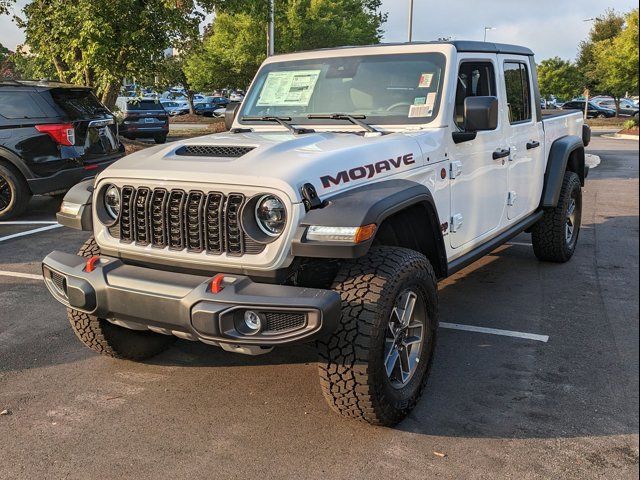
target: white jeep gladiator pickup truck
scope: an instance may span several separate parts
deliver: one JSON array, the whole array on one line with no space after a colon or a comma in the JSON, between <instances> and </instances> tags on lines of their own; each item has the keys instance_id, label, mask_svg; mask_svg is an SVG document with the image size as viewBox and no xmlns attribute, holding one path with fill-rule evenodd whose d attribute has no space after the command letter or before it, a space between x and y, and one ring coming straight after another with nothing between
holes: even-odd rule
<instances>
[{"instance_id":1,"label":"white jeep gladiator pickup truck","mask_svg":"<svg viewBox=\"0 0 640 480\"><path fill-rule=\"evenodd\" d=\"M65 198L57 220L64 225L93 232L77 256L55 251L43 260L43 274L50 293L67 307L72 328L83 343L101 354L128 359L145 359L166 349L177 338L201 341L235 353L262 354L279 345L314 341L319 355L320 384L330 407L344 415L387 426L399 422L414 407L427 381L436 342L438 323L437 282L456 272L522 232L531 232L534 254L542 261L567 262L574 254L581 224L581 190L588 172L583 151L591 138L580 111L549 117L542 117L533 52L523 47L489 43L454 41L344 48L275 56L264 62L243 102L226 109L227 132L153 147L125 157L101 173L95 181L77 185Z\"/></svg>"}]
</instances>

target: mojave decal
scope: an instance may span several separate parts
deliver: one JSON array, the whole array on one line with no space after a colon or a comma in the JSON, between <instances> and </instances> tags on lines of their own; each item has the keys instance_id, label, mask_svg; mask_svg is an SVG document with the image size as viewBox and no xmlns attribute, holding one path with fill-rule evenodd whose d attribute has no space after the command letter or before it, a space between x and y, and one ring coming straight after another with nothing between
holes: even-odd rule
<instances>
[{"instance_id":1,"label":"mojave decal","mask_svg":"<svg viewBox=\"0 0 640 480\"><path fill-rule=\"evenodd\" d=\"M321 177L321 181L324 188L329 188L333 185L338 185L342 183L346 183L362 179L369 179L383 172L400 168L403 165L408 165L415 164L414 154L410 153L393 159L389 159L366 165L355 167L349 170L345 170L338 172L335 176L327 175Z\"/></svg>"}]
</instances>

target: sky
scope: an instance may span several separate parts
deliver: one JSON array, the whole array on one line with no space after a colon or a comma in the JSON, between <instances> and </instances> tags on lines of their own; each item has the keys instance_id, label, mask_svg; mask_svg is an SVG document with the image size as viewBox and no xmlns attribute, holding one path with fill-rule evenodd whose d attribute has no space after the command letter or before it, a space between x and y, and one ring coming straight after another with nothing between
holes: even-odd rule
<instances>
[{"instance_id":1,"label":"sky","mask_svg":"<svg viewBox=\"0 0 640 480\"><path fill-rule=\"evenodd\" d=\"M575 59L579 42L587 36L592 23L583 20L599 16L609 7L624 12L638 6L637 0L437 0L414 0L414 40L434 40L445 37L461 40L483 40L484 26L496 29L487 32L487 41L519 44L531 48L539 59L557 56L566 59ZM388 13L388 21L384 26L386 42L401 42L407 40L409 0L383 0L382 10ZM0 43L12 50L24 41L24 35L6 15L0 18ZM19 14L26 0L18 0L15 10Z\"/></svg>"}]
</instances>

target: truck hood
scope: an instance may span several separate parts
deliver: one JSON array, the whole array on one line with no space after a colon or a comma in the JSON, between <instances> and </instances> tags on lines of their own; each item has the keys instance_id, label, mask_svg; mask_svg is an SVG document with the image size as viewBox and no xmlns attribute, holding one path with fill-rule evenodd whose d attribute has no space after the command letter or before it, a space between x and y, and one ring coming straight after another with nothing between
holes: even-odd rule
<instances>
[{"instance_id":1,"label":"truck hood","mask_svg":"<svg viewBox=\"0 0 640 480\"><path fill-rule=\"evenodd\" d=\"M295 135L285 132L250 132L236 134L226 133L210 135L150 148L132 154L115 163L100 175L100 179L113 178L140 181L149 180L164 182L191 182L224 185L262 187L279 190L287 194L294 203L301 201L299 190L304 183L312 183L322 198L344 189L404 172L422 165L422 153L414 133L396 133L380 136L365 136L355 133L320 132L311 134ZM249 152L233 152L233 156L203 156L191 155L188 147L251 147Z\"/></svg>"}]
</instances>

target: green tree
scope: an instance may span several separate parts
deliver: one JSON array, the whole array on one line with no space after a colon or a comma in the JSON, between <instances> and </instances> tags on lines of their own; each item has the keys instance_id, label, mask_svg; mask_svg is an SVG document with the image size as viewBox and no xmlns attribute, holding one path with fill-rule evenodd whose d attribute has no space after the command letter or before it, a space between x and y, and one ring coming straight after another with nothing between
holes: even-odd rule
<instances>
[{"instance_id":1,"label":"green tree","mask_svg":"<svg viewBox=\"0 0 640 480\"><path fill-rule=\"evenodd\" d=\"M187 59L184 69L189 83L195 90L209 90L223 86L245 87L250 83L257 69L266 56L266 45L263 32L263 23L250 14L244 13L230 14L218 13L208 36L204 39L202 48Z\"/></svg>"},{"instance_id":2,"label":"green tree","mask_svg":"<svg viewBox=\"0 0 640 480\"><path fill-rule=\"evenodd\" d=\"M610 95L616 100L616 107L620 108L618 100L628 94L638 94L639 88L639 19L639 13L637 8L625 16L625 23L621 32L613 38L600 41L594 45L594 63L591 71L594 77L598 79L598 92Z\"/></svg>"},{"instance_id":3,"label":"green tree","mask_svg":"<svg viewBox=\"0 0 640 480\"><path fill-rule=\"evenodd\" d=\"M15 0L0 0L0 15L7 14L9 13L10 8L15 2Z\"/></svg>"},{"instance_id":4,"label":"green tree","mask_svg":"<svg viewBox=\"0 0 640 480\"><path fill-rule=\"evenodd\" d=\"M166 90L172 86L181 85L185 90L189 106L190 113L194 115L194 105L193 100L195 92L185 72L185 59L188 55L188 50L183 50L179 55L166 58L159 64L155 78L155 87L160 91ZM190 45L190 49L196 49L198 44L196 41L194 45Z\"/></svg>"},{"instance_id":5,"label":"green tree","mask_svg":"<svg viewBox=\"0 0 640 480\"><path fill-rule=\"evenodd\" d=\"M18 25L25 29L26 41L30 48L35 77L47 77L52 67L58 80L94 87L104 103L109 107L113 106L124 78L142 76L152 71L163 58L163 51L170 46L179 47L184 42L197 36L202 15L196 11L195 0L74 0L34 0L24 8L24 19L17 19Z\"/></svg>"},{"instance_id":6,"label":"green tree","mask_svg":"<svg viewBox=\"0 0 640 480\"><path fill-rule=\"evenodd\" d=\"M586 87L593 91L599 90L598 82L598 78L594 71L595 59L594 49L596 44L603 41L612 39L621 32L624 24L624 17L616 12L615 10L609 9L602 15L596 18L594 22L588 38L580 43L578 55L576 64L581 72L585 79Z\"/></svg>"},{"instance_id":7,"label":"green tree","mask_svg":"<svg viewBox=\"0 0 640 480\"><path fill-rule=\"evenodd\" d=\"M241 2L234 0L220 0L213 5L217 10L217 15L204 40L202 49L187 60L185 70L190 81L196 89L210 89L222 86L247 86L266 57L266 32L268 16L267 1L263 0ZM317 48L378 43L382 36L382 26L386 19L386 15L379 13L380 0L275 0L275 44L276 54Z\"/></svg>"},{"instance_id":8,"label":"green tree","mask_svg":"<svg viewBox=\"0 0 640 480\"><path fill-rule=\"evenodd\" d=\"M570 99L582 93L584 89L584 79L576 65L569 61L563 60L558 57L553 57L542 61L538 66L538 75L541 95L547 99L553 95L563 99Z\"/></svg>"}]
</instances>

